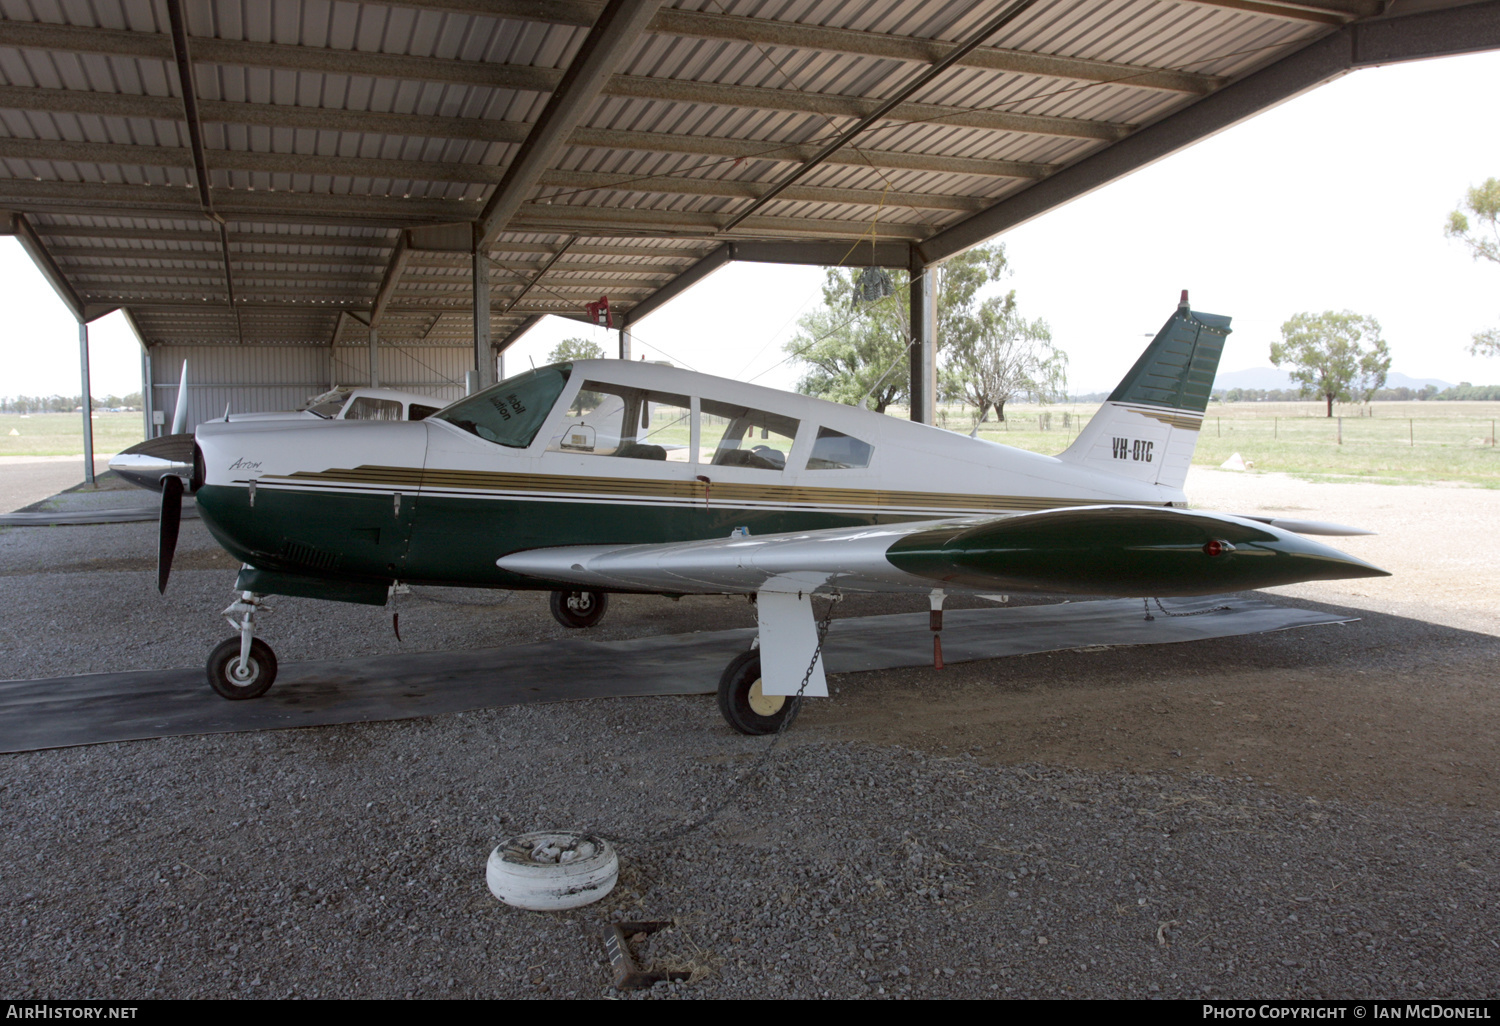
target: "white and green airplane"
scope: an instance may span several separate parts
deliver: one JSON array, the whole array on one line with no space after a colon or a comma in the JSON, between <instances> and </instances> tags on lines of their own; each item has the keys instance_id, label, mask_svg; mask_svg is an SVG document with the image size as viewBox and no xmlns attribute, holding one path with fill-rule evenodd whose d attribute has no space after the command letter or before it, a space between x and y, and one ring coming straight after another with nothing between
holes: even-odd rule
<instances>
[{"instance_id":1,"label":"white and green airplane","mask_svg":"<svg viewBox=\"0 0 1500 1026\"><path fill-rule=\"evenodd\" d=\"M836 403L660 365L614 360L577 361L531 370L450 405L420 422L255 420L202 423L187 484L213 537L244 564L228 614L240 632L216 648L208 662L209 683L227 699L264 695L277 673L274 653L253 631L262 596L280 594L380 605L402 584L553 590L553 612L571 627L596 623L610 592L752 595L758 611L758 644L731 662L719 684L719 704L731 726L747 734L778 730L804 696L827 695L812 597L848 592L911 592L930 599L936 623L946 593L985 591L1152 597L1216 594L1321 579L1383 576L1386 572L1304 536L1366 533L1334 525L1189 511L1183 488L1230 319L1193 311L1184 300L1072 446L1054 458ZM169 573L184 478L164 478L160 587Z\"/></svg>"}]
</instances>

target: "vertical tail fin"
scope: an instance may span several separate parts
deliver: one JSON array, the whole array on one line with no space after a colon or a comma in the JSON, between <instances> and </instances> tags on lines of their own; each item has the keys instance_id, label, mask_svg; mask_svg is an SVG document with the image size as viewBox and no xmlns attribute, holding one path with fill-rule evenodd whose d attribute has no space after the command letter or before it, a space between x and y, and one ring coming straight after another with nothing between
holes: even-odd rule
<instances>
[{"instance_id":1,"label":"vertical tail fin","mask_svg":"<svg viewBox=\"0 0 1500 1026\"><path fill-rule=\"evenodd\" d=\"M1230 318L1191 310L1184 289L1180 305L1079 436L1059 459L1167 487L1180 489L1185 481L1224 345L1230 330Z\"/></svg>"}]
</instances>

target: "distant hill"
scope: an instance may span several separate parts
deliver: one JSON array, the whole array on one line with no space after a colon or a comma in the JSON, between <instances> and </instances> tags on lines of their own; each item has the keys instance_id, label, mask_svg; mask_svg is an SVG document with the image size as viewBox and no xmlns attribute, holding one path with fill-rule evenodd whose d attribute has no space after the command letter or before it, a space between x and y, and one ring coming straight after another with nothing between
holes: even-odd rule
<instances>
[{"instance_id":1,"label":"distant hill","mask_svg":"<svg viewBox=\"0 0 1500 1026\"><path fill-rule=\"evenodd\" d=\"M1269 390L1294 388L1290 377L1285 370L1265 367L1234 371L1222 371L1217 375L1214 385L1215 390L1236 388ZM1393 370L1389 375L1385 387L1390 388L1404 387L1419 390L1429 384L1440 390L1453 387L1452 383L1434 378L1414 378Z\"/></svg>"}]
</instances>

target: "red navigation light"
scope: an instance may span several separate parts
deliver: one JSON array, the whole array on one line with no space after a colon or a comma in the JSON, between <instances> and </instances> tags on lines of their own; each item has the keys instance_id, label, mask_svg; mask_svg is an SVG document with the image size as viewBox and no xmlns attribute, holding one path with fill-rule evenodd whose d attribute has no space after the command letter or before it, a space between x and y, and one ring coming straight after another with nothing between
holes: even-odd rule
<instances>
[{"instance_id":1,"label":"red navigation light","mask_svg":"<svg viewBox=\"0 0 1500 1026\"><path fill-rule=\"evenodd\" d=\"M1211 557L1215 557L1230 549L1228 544L1216 539L1208 542L1202 547L1205 554Z\"/></svg>"}]
</instances>

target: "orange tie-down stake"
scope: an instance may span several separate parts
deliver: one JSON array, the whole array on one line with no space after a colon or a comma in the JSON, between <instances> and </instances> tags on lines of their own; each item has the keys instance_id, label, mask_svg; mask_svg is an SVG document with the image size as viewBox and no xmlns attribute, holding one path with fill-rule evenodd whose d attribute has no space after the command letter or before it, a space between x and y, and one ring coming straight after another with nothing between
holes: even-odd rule
<instances>
[{"instance_id":1,"label":"orange tie-down stake","mask_svg":"<svg viewBox=\"0 0 1500 1026\"><path fill-rule=\"evenodd\" d=\"M944 668L940 635L943 623L943 612L942 607L945 595L942 589L934 589L930 595L930 629L933 633L934 645L934 668L940 670Z\"/></svg>"}]
</instances>

